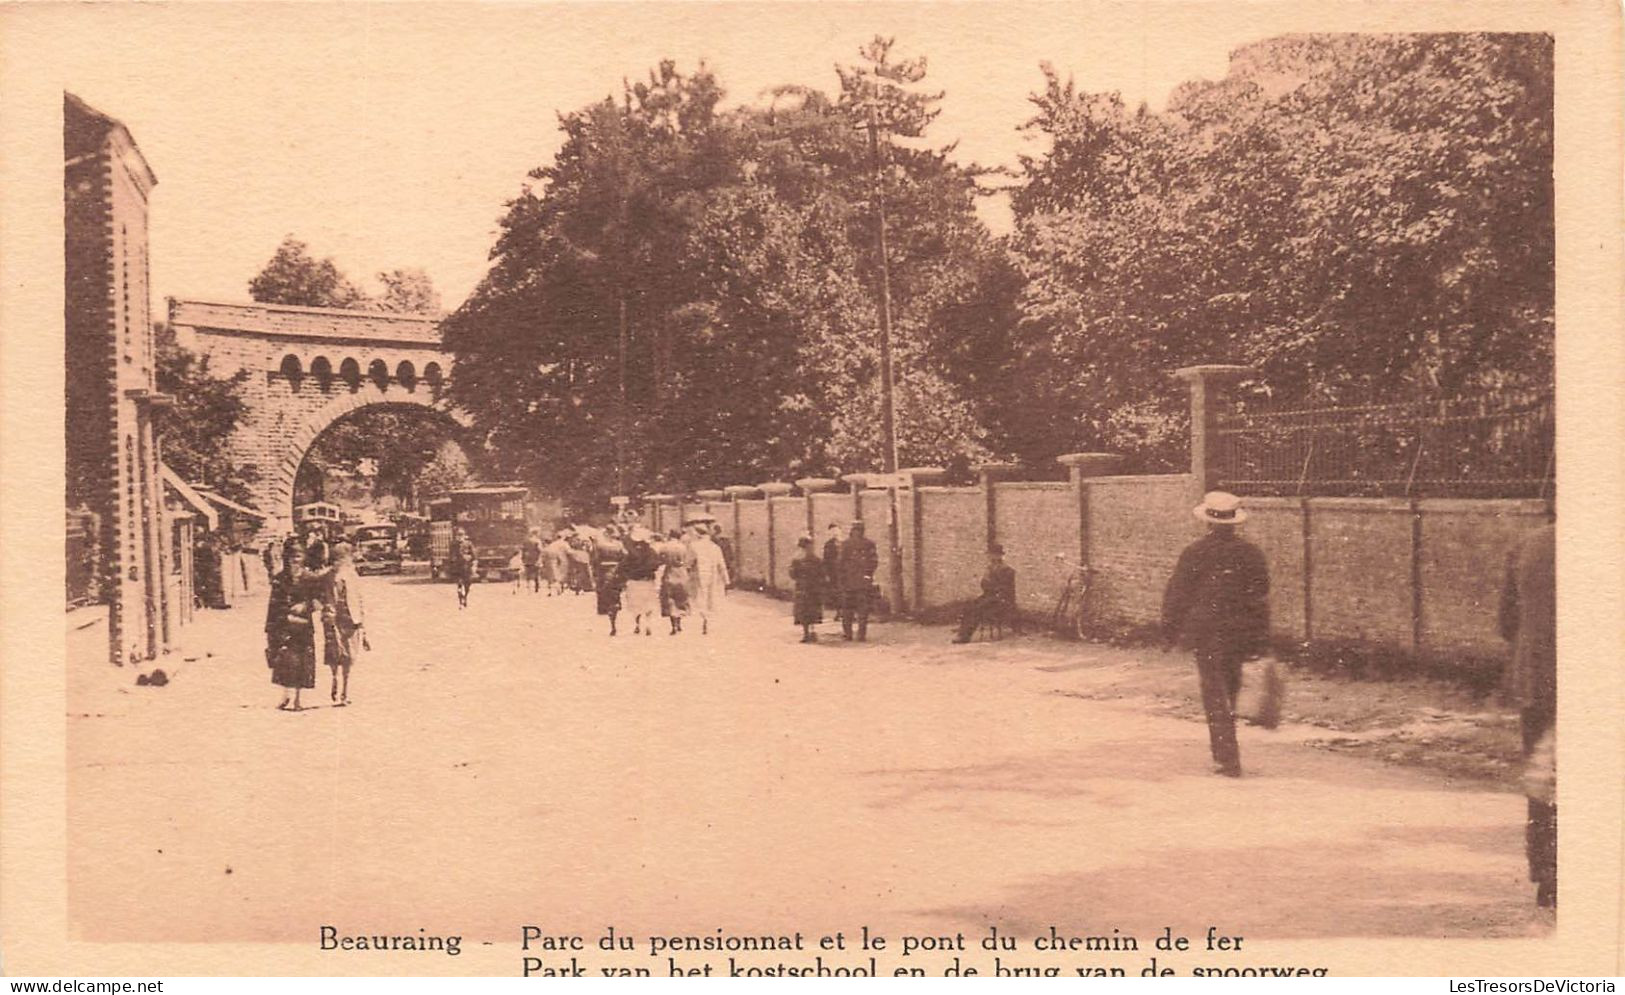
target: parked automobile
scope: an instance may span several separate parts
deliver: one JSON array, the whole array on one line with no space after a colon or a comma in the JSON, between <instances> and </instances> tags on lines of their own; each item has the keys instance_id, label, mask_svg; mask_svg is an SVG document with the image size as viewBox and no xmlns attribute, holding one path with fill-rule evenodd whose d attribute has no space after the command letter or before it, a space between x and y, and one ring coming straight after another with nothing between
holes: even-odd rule
<instances>
[{"instance_id":1,"label":"parked automobile","mask_svg":"<svg viewBox=\"0 0 1625 995\"><path fill-rule=\"evenodd\" d=\"M380 572L398 574L402 572L402 552L399 539L399 531L396 525L385 523L358 526L352 534L352 542L355 548L354 565L358 573Z\"/></svg>"}]
</instances>

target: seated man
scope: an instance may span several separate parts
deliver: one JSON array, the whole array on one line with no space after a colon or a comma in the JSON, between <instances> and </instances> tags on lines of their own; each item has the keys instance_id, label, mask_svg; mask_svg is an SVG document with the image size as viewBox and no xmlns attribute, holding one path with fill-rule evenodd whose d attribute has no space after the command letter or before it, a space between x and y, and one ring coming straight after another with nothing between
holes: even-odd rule
<instances>
[{"instance_id":1,"label":"seated man","mask_svg":"<svg viewBox=\"0 0 1625 995\"><path fill-rule=\"evenodd\" d=\"M954 643L968 643L978 627L985 622L1003 623L1013 619L1015 608L1015 571L1003 561L1003 546L994 542L988 549L988 565L981 581L982 594L969 605L962 615Z\"/></svg>"}]
</instances>

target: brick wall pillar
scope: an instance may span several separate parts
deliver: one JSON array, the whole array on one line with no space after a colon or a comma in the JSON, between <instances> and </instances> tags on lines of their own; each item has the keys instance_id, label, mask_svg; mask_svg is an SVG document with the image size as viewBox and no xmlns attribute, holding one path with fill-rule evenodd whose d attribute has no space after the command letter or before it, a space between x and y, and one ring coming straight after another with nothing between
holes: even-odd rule
<instances>
[{"instance_id":1,"label":"brick wall pillar","mask_svg":"<svg viewBox=\"0 0 1625 995\"><path fill-rule=\"evenodd\" d=\"M1057 462L1067 467L1077 507L1078 517L1078 532L1077 561L1079 565L1088 566L1091 554L1089 534L1089 501L1090 491L1086 478L1106 475L1117 469L1125 459L1122 455L1100 452L1063 454L1057 457Z\"/></svg>"},{"instance_id":2,"label":"brick wall pillar","mask_svg":"<svg viewBox=\"0 0 1625 995\"><path fill-rule=\"evenodd\" d=\"M744 540L741 529L742 518L739 502L756 494L758 489L749 485L729 485L724 490L730 502L732 514L732 527L729 537L733 545L735 565L735 583L738 584L744 572Z\"/></svg>"},{"instance_id":3,"label":"brick wall pillar","mask_svg":"<svg viewBox=\"0 0 1625 995\"><path fill-rule=\"evenodd\" d=\"M806 510L807 532L816 539L818 534L814 504L814 495L833 491L838 482L835 478L809 477L796 479L795 486L806 497Z\"/></svg>"},{"instance_id":4,"label":"brick wall pillar","mask_svg":"<svg viewBox=\"0 0 1625 995\"><path fill-rule=\"evenodd\" d=\"M870 474L866 473L851 473L842 475L841 479L848 484L852 497L853 504L852 521L863 521L862 492L867 486Z\"/></svg>"},{"instance_id":5,"label":"brick wall pillar","mask_svg":"<svg viewBox=\"0 0 1625 995\"><path fill-rule=\"evenodd\" d=\"M923 592L924 588L924 532L922 487L941 484L947 478L947 471L940 467L913 467L899 471L909 478L911 517L912 584L913 606L916 612L924 608Z\"/></svg>"},{"instance_id":6,"label":"brick wall pillar","mask_svg":"<svg viewBox=\"0 0 1625 995\"><path fill-rule=\"evenodd\" d=\"M650 506L650 526L651 530L663 536L667 529L665 509L666 503L675 500L673 495L661 493L657 494L646 495L644 499Z\"/></svg>"},{"instance_id":7,"label":"brick wall pillar","mask_svg":"<svg viewBox=\"0 0 1625 995\"><path fill-rule=\"evenodd\" d=\"M756 488L764 494L767 529L766 539L767 550L764 585L769 592L777 590L775 581L777 568L776 531L779 526L776 521L774 498L788 495L792 489L792 484L774 481L761 484Z\"/></svg>"},{"instance_id":8,"label":"brick wall pillar","mask_svg":"<svg viewBox=\"0 0 1625 995\"><path fill-rule=\"evenodd\" d=\"M1190 403L1190 463L1192 506L1200 503L1203 495L1218 485L1221 452L1219 447L1218 430L1225 389L1241 378L1256 372L1251 367L1228 364L1207 364L1176 369L1172 375L1188 384Z\"/></svg>"},{"instance_id":9,"label":"brick wall pillar","mask_svg":"<svg viewBox=\"0 0 1625 995\"><path fill-rule=\"evenodd\" d=\"M975 464L972 468L978 475L985 499L986 539L989 548L998 541L996 519L996 482L1012 478L1020 469L1019 464L997 462Z\"/></svg>"}]
</instances>

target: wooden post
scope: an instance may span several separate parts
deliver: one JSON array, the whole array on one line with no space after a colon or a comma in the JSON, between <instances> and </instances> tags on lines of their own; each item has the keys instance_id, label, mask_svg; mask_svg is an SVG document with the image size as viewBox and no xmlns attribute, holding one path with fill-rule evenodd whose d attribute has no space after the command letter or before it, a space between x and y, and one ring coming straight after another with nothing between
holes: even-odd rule
<instances>
[{"instance_id":1,"label":"wooden post","mask_svg":"<svg viewBox=\"0 0 1625 995\"><path fill-rule=\"evenodd\" d=\"M1412 652L1414 657L1420 659L1425 644L1423 572L1423 516L1420 500L1413 496L1410 501L1411 521L1410 574L1412 624Z\"/></svg>"},{"instance_id":2,"label":"wooden post","mask_svg":"<svg viewBox=\"0 0 1625 995\"><path fill-rule=\"evenodd\" d=\"M806 501L807 532L817 541L818 530L816 525L815 494L832 492L838 483L834 478L808 477L795 480L795 487L801 491Z\"/></svg>"},{"instance_id":3,"label":"wooden post","mask_svg":"<svg viewBox=\"0 0 1625 995\"><path fill-rule=\"evenodd\" d=\"M849 485L853 500L853 509L852 520L857 521L863 521L862 492L867 485L869 474L865 473L851 473L843 475L841 479Z\"/></svg>"},{"instance_id":4,"label":"wooden post","mask_svg":"<svg viewBox=\"0 0 1625 995\"><path fill-rule=\"evenodd\" d=\"M1303 588L1303 641L1307 646L1313 639L1313 597L1312 592L1313 580L1312 529L1310 497L1302 497L1300 507L1300 514L1302 530L1302 566Z\"/></svg>"}]
</instances>

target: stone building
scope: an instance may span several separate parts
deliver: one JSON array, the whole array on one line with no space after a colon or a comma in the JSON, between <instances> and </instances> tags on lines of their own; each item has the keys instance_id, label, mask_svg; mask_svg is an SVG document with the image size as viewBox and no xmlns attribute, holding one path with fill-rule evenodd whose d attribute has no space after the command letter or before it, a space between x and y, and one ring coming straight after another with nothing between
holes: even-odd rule
<instances>
[{"instance_id":1,"label":"stone building","mask_svg":"<svg viewBox=\"0 0 1625 995\"><path fill-rule=\"evenodd\" d=\"M165 530L165 494L155 427L155 414L171 400L155 390L155 347L149 304L148 199L157 179L125 126L70 94L64 94L66 447L67 507L93 513L98 595L108 606L109 655L115 664L137 663L165 652L171 640L171 538Z\"/></svg>"}]
</instances>

